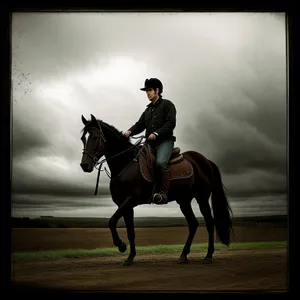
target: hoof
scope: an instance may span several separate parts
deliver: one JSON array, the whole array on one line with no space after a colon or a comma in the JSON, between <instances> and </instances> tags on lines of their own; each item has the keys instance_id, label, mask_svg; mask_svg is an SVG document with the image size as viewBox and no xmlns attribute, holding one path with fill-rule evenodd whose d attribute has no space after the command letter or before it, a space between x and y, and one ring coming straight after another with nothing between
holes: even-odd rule
<instances>
[{"instance_id":1,"label":"hoof","mask_svg":"<svg viewBox=\"0 0 300 300\"><path fill-rule=\"evenodd\" d=\"M189 262L187 258L185 257L181 257L178 259L178 263L181 264L185 264Z\"/></svg>"},{"instance_id":2,"label":"hoof","mask_svg":"<svg viewBox=\"0 0 300 300\"><path fill-rule=\"evenodd\" d=\"M133 259L127 259L121 264L124 266L129 266L133 264Z\"/></svg>"},{"instance_id":3,"label":"hoof","mask_svg":"<svg viewBox=\"0 0 300 300\"><path fill-rule=\"evenodd\" d=\"M211 264L212 263L212 259L211 258L207 258L207 256L202 262L202 264Z\"/></svg>"},{"instance_id":4,"label":"hoof","mask_svg":"<svg viewBox=\"0 0 300 300\"><path fill-rule=\"evenodd\" d=\"M125 252L127 249L127 247L126 243L122 242L122 243L118 248L121 253Z\"/></svg>"}]
</instances>

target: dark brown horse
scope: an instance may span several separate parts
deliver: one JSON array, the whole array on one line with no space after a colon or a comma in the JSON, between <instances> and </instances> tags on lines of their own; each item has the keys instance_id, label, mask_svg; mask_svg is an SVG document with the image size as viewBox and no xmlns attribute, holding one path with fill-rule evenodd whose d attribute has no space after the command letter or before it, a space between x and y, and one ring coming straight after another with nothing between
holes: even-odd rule
<instances>
[{"instance_id":1,"label":"dark brown horse","mask_svg":"<svg viewBox=\"0 0 300 300\"><path fill-rule=\"evenodd\" d=\"M81 163L82 170L89 173L93 171L100 158L104 156L111 172L110 189L112 199L118 208L109 221L109 225L114 245L122 252L126 252L127 246L120 238L117 231L117 223L122 216L126 226L128 239L130 244L130 254L123 264L128 265L132 264L136 255L135 242L134 215L134 207L149 203L153 190L153 182L145 179L141 172L139 159L140 151L144 146L132 144L129 139L116 129L91 115L91 121L86 120L82 115L82 121L84 125L82 139L84 147ZM192 210L191 202L194 197L198 203L206 224L209 239L207 255L202 263L211 263L214 250L214 227L220 241L228 247L231 241L232 227L232 214L224 190L219 169L214 163L195 151L182 152L184 160L189 162L193 172L193 185L181 184L182 181L176 179L171 181L169 193L169 201L176 201L188 224L189 232L186 242L179 259L180 263L188 262L187 256L190 252L191 245L199 224ZM209 201L210 194L212 197L212 208L214 217L212 217ZM89 133L88 140L84 137Z\"/></svg>"}]
</instances>

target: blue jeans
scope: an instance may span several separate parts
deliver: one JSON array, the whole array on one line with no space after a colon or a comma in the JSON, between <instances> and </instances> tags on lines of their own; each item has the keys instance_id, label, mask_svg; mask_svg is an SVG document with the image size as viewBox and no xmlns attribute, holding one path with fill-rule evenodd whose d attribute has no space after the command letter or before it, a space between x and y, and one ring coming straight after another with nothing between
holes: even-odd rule
<instances>
[{"instance_id":1,"label":"blue jeans","mask_svg":"<svg viewBox=\"0 0 300 300\"><path fill-rule=\"evenodd\" d=\"M156 151L156 167L157 171L162 172L167 172L168 170L168 164L174 145L174 141L170 140L167 140L160 143L160 144L155 147Z\"/></svg>"}]
</instances>

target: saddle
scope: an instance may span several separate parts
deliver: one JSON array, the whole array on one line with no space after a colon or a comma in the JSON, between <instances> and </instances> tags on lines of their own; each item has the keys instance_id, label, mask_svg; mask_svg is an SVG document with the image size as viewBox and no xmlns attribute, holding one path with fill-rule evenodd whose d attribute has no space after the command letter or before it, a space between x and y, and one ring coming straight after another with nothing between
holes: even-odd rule
<instances>
[{"instance_id":1,"label":"saddle","mask_svg":"<svg viewBox=\"0 0 300 300\"><path fill-rule=\"evenodd\" d=\"M190 162L184 158L180 151L181 151L179 147L173 148L171 156L168 163L169 173L170 177L170 181L179 180L184 181L181 183L192 184L194 181L193 170L192 166ZM146 143L142 146L141 146L139 158L138 159L139 163L140 171L145 180L149 182L155 182L155 173L156 151L148 144Z\"/></svg>"}]
</instances>

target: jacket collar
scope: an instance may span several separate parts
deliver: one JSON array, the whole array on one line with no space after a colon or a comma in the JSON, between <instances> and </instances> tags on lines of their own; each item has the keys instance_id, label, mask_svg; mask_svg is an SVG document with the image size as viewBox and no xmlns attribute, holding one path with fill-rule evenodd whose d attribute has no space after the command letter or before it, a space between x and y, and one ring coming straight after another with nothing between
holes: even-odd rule
<instances>
[{"instance_id":1,"label":"jacket collar","mask_svg":"<svg viewBox=\"0 0 300 300\"><path fill-rule=\"evenodd\" d=\"M160 96L159 98L155 103L154 105L151 101L148 105L146 106L148 107L154 107L158 105L162 102L162 97Z\"/></svg>"}]
</instances>

